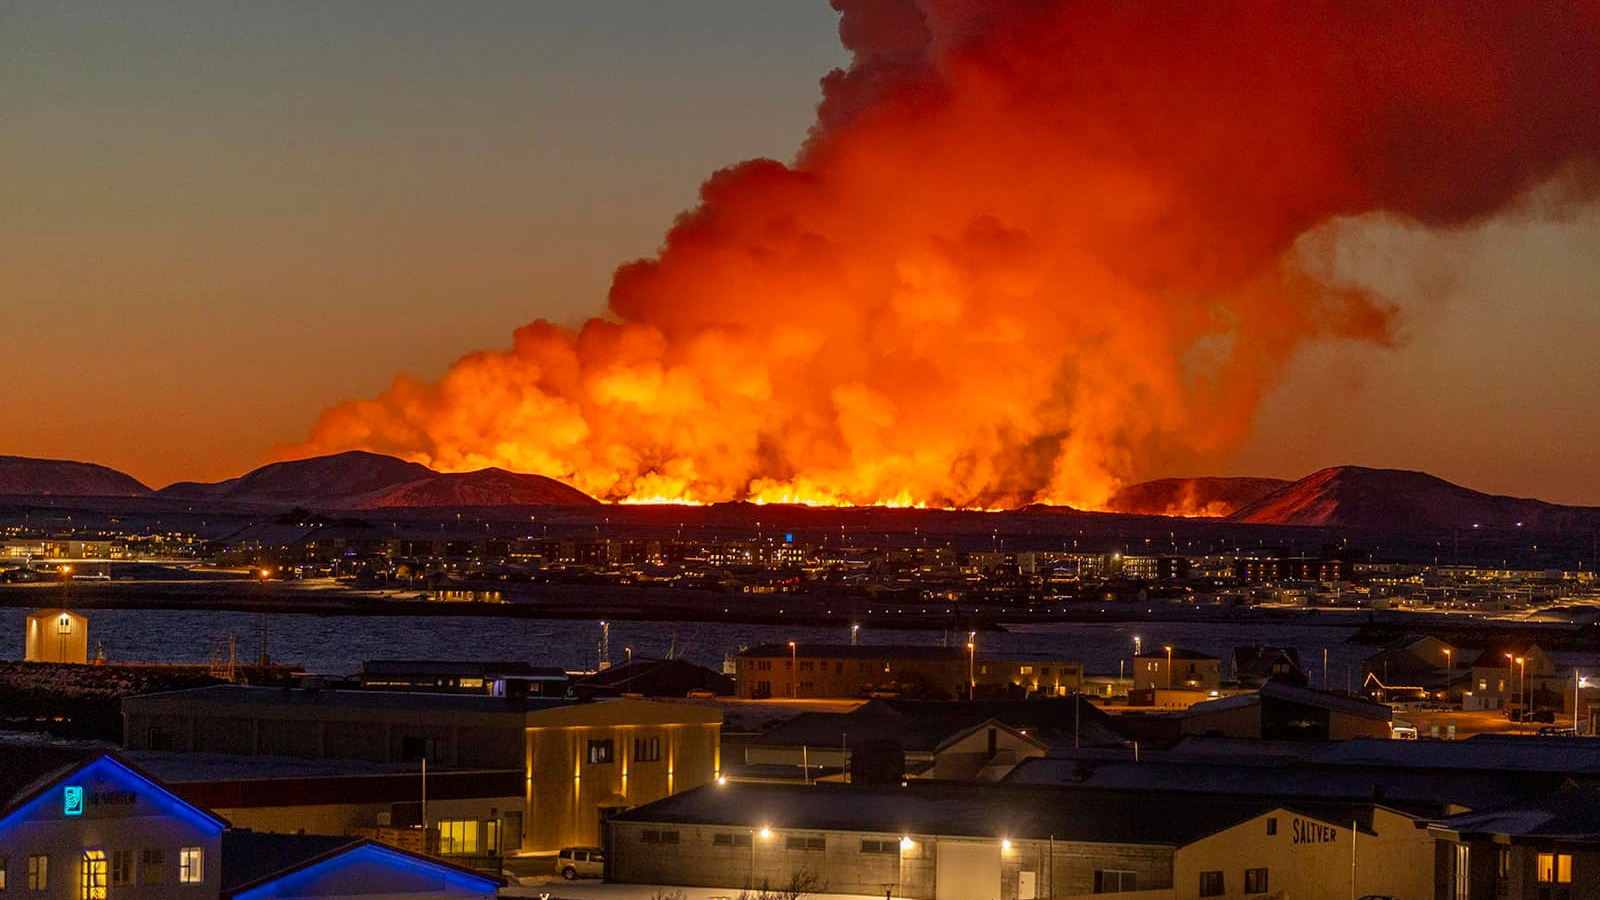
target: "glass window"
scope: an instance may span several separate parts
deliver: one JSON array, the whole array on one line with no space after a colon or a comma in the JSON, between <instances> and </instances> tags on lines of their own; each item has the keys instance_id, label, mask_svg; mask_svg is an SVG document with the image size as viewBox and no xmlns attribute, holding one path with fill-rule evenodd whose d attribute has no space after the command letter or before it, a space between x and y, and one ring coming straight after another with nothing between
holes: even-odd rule
<instances>
[{"instance_id":1,"label":"glass window","mask_svg":"<svg viewBox=\"0 0 1600 900\"><path fill-rule=\"evenodd\" d=\"M1136 889L1136 877L1134 871L1124 870L1095 870L1093 893L1111 893L1125 891L1131 891Z\"/></svg>"},{"instance_id":2,"label":"glass window","mask_svg":"<svg viewBox=\"0 0 1600 900\"><path fill-rule=\"evenodd\" d=\"M607 764L614 761L614 742L611 738L601 740L589 740L587 746L587 754L588 762L592 764Z\"/></svg>"},{"instance_id":3,"label":"glass window","mask_svg":"<svg viewBox=\"0 0 1600 900\"><path fill-rule=\"evenodd\" d=\"M94 849L85 849L82 856L80 871L80 900L106 900L107 872L107 858L104 850Z\"/></svg>"},{"instance_id":4,"label":"glass window","mask_svg":"<svg viewBox=\"0 0 1600 900\"><path fill-rule=\"evenodd\" d=\"M1454 873L1453 883L1454 887L1453 896L1454 900L1471 900L1470 855L1470 848L1468 844L1454 844Z\"/></svg>"},{"instance_id":5,"label":"glass window","mask_svg":"<svg viewBox=\"0 0 1600 900\"><path fill-rule=\"evenodd\" d=\"M1537 856L1536 874L1538 883L1571 883L1572 858L1570 854L1540 853Z\"/></svg>"},{"instance_id":6,"label":"glass window","mask_svg":"<svg viewBox=\"0 0 1600 900\"><path fill-rule=\"evenodd\" d=\"M1277 834L1277 825L1278 823L1276 817L1269 817L1266 821L1266 832L1269 836Z\"/></svg>"},{"instance_id":7,"label":"glass window","mask_svg":"<svg viewBox=\"0 0 1600 900\"><path fill-rule=\"evenodd\" d=\"M819 851L825 849L825 837L809 837L794 835L786 836L786 850L810 850Z\"/></svg>"},{"instance_id":8,"label":"glass window","mask_svg":"<svg viewBox=\"0 0 1600 900\"><path fill-rule=\"evenodd\" d=\"M1244 870L1244 892L1249 893L1264 893L1269 891L1268 868L1254 868Z\"/></svg>"},{"instance_id":9,"label":"glass window","mask_svg":"<svg viewBox=\"0 0 1600 900\"><path fill-rule=\"evenodd\" d=\"M6 890L7 884L7 873L9 865L9 857L0 854L0 891Z\"/></svg>"},{"instance_id":10,"label":"glass window","mask_svg":"<svg viewBox=\"0 0 1600 900\"><path fill-rule=\"evenodd\" d=\"M132 850L116 850L111 853L110 884L114 886L128 885L133 883L133 870L134 856Z\"/></svg>"},{"instance_id":11,"label":"glass window","mask_svg":"<svg viewBox=\"0 0 1600 900\"><path fill-rule=\"evenodd\" d=\"M48 855L30 855L28 859L28 886L29 890L43 891L48 889Z\"/></svg>"},{"instance_id":12,"label":"glass window","mask_svg":"<svg viewBox=\"0 0 1600 900\"><path fill-rule=\"evenodd\" d=\"M478 849L478 821L474 819L445 819L438 822L440 838L440 851L442 855L468 855L476 853Z\"/></svg>"},{"instance_id":13,"label":"glass window","mask_svg":"<svg viewBox=\"0 0 1600 900\"><path fill-rule=\"evenodd\" d=\"M649 762L660 761L660 737L634 738L634 761L639 762Z\"/></svg>"},{"instance_id":14,"label":"glass window","mask_svg":"<svg viewBox=\"0 0 1600 900\"><path fill-rule=\"evenodd\" d=\"M204 875L202 847L186 847L180 849L179 882L185 884L193 884L202 883Z\"/></svg>"},{"instance_id":15,"label":"glass window","mask_svg":"<svg viewBox=\"0 0 1600 900\"><path fill-rule=\"evenodd\" d=\"M141 852L140 867L140 884L161 884L165 882L165 858L164 851L160 849L146 849Z\"/></svg>"},{"instance_id":16,"label":"glass window","mask_svg":"<svg viewBox=\"0 0 1600 900\"><path fill-rule=\"evenodd\" d=\"M1222 871L1201 871L1199 875L1199 897L1206 897L1222 896L1225 892L1224 881L1224 875Z\"/></svg>"},{"instance_id":17,"label":"glass window","mask_svg":"<svg viewBox=\"0 0 1600 900\"><path fill-rule=\"evenodd\" d=\"M642 843L667 844L679 844L679 832L675 830L643 830L641 838Z\"/></svg>"}]
</instances>

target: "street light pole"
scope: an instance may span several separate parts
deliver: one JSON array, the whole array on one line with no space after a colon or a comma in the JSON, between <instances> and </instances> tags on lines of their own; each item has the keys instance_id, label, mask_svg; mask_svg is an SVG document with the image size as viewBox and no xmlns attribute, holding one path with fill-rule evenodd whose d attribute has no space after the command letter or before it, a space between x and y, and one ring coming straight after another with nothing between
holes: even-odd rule
<instances>
[{"instance_id":1,"label":"street light pole","mask_svg":"<svg viewBox=\"0 0 1600 900\"><path fill-rule=\"evenodd\" d=\"M1452 681L1453 650L1447 647L1443 651L1447 661L1446 672L1446 682L1444 690L1445 699L1448 701L1449 692Z\"/></svg>"},{"instance_id":2,"label":"street light pole","mask_svg":"<svg viewBox=\"0 0 1600 900\"><path fill-rule=\"evenodd\" d=\"M1169 692L1173 687L1173 665L1172 661L1173 647L1169 645L1164 647L1167 657L1168 686Z\"/></svg>"},{"instance_id":3,"label":"street light pole","mask_svg":"<svg viewBox=\"0 0 1600 900\"><path fill-rule=\"evenodd\" d=\"M791 651L791 699L798 699L797 684L798 684L797 677L798 673L797 662L797 646L795 641L789 641L788 645Z\"/></svg>"}]
</instances>

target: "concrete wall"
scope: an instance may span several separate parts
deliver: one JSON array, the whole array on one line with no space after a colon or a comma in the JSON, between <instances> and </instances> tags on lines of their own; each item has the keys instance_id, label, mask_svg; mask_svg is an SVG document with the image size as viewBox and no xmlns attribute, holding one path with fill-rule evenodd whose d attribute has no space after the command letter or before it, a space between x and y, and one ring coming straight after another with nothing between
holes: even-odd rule
<instances>
[{"instance_id":1,"label":"concrete wall","mask_svg":"<svg viewBox=\"0 0 1600 900\"><path fill-rule=\"evenodd\" d=\"M1351 895L1352 831L1349 823L1324 822L1281 809L1253 819L1178 850L1174 870L1174 888L1177 896L1197 896L1201 871L1222 871L1226 900L1243 900L1245 869L1267 868L1269 893L1299 900L1347 900ZM1374 814L1374 834L1355 834L1355 896L1382 895L1404 898L1428 898L1433 894L1434 840L1409 818L1378 809ZM1269 822L1276 822L1276 834L1268 834Z\"/></svg>"},{"instance_id":2,"label":"concrete wall","mask_svg":"<svg viewBox=\"0 0 1600 900\"><path fill-rule=\"evenodd\" d=\"M526 763L529 776L526 804L524 849L539 851L600 844L602 810L638 806L715 780L720 770L720 723L693 722L640 725L592 725L528 729L526 733ZM590 741L612 740L613 757L610 763L590 763L588 757ZM659 760L637 759L635 741L653 741L659 746Z\"/></svg>"}]
</instances>

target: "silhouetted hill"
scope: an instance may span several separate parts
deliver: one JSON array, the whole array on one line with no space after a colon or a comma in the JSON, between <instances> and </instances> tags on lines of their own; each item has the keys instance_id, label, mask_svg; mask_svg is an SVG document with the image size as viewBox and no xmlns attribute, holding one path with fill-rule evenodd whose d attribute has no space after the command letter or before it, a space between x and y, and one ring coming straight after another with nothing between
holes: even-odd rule
<instances>
[{"instance_id":1,"label":"silhouetted hill","mask_svg":"<svg viewBox=\"0 0 1600 900\"><path fill-rule=\"evenodd\" d=\"M1248 477L1199 477L1161 479L1130 485L1121 489L1107 501L1103 511L1145 515L1224 517L1292 483L1283 479Z\"/></svg>"},{"instance_id":2,"label":"silhouetted hill","mask_svg":"<svg viewBox=\"0 0 1600 900\"><path fill-rule=\"evenodd\" d=\"M586 505L598 503L593 498L556 480L541 476L513 473L494 468L466 473L439 473L423 465L361 450L332 455L272 464L233 479L212 484L181 482L156 492L158 496L176 499L216 501L255 505L304 507L310 509L365 509L517 505Z\"/></svg>"},{"instance_id":3,"label":"silhouetted hill","mask_svg":"<svg viewBox=\"0 0 1600 900\"><path fill-rule=\"evenodd\" d=\"M0 456L0 495L71 496L95 497L143 496L150 493L150 489L129 475L101 465L80 462L9 456Z\"/></svg>"},{"instance_id":4,"label":"silhouetted hill","mask_svg":"<svg viewBox=\"0 0 1600 900\"><path fill-rule=\"evenodd\" d=\"M236 478L212 484L181 482L156 491L157 496L319 508L344 507L349 499L398 486L436 474L429 467L388 456L361 451L349 452L267 465Z\"/></svg>"},{"instance_id":5,"label":"silhouetted hill","mask_svg":"<svg viewBox=\"0 0 1600 900\"><path fill-rule=\"evenodd\" d=\"M1483 494L1422 472L1344 466L1320 470L1235 511L1228 519L1239 523L1397 529L1440 529L1480 525L1484 527L1523 527L1542 530L1573 530L1600 527L1600 508L1563 506L1532 499Z\"/></svg>"},{"instance_id":6,"label":"silhouetted hill","mask_svg":"<svg viewBox=\"0 0 1600 900\"><path fill-rule=\"evenodd\" d=\"M473 472L434 474L422 479L354 499L349 507L359 509L524 505L576 506L600 504L594 498L561 482L544 476L516 473L497 468L489 468Z\"/></svg>"}]
</instances>

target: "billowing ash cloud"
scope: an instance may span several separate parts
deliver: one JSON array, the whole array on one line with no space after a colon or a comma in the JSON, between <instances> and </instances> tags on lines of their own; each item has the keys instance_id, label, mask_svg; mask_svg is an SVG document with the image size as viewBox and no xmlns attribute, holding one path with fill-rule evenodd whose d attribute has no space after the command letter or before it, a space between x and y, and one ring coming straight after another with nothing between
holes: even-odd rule
<instances>
[{"instance_id":1,"label":"billowing ash cloud","mask_svg":"<svg viewBox=\"0 0 1600 900\"><path fill-rule=\"evenodd\" d=\"M610 314L570 331L541 320L517 330L512 349L468 354L437 384L401 377L380 397L327 410L298 454L352 448L392 452L448 471L494 465L552 476L606 498L770 499L989 506L1039 500L1096 506L1122 481L1238 441L1262 393L1298 346L1325 338L1389 342L1392 310L1382 299L1318 281L1299 237L1337 217L1382 211L1441 228L1492 215L1535 185L1555 179L1587 195L1600 142L1600 6L1593 2L1183 2L996 0L835 0L852 65L825 76L816 126L793 164L753 159L713 174L654 257L620 267L610 293Z\"/></svg>"}]
</instances>

